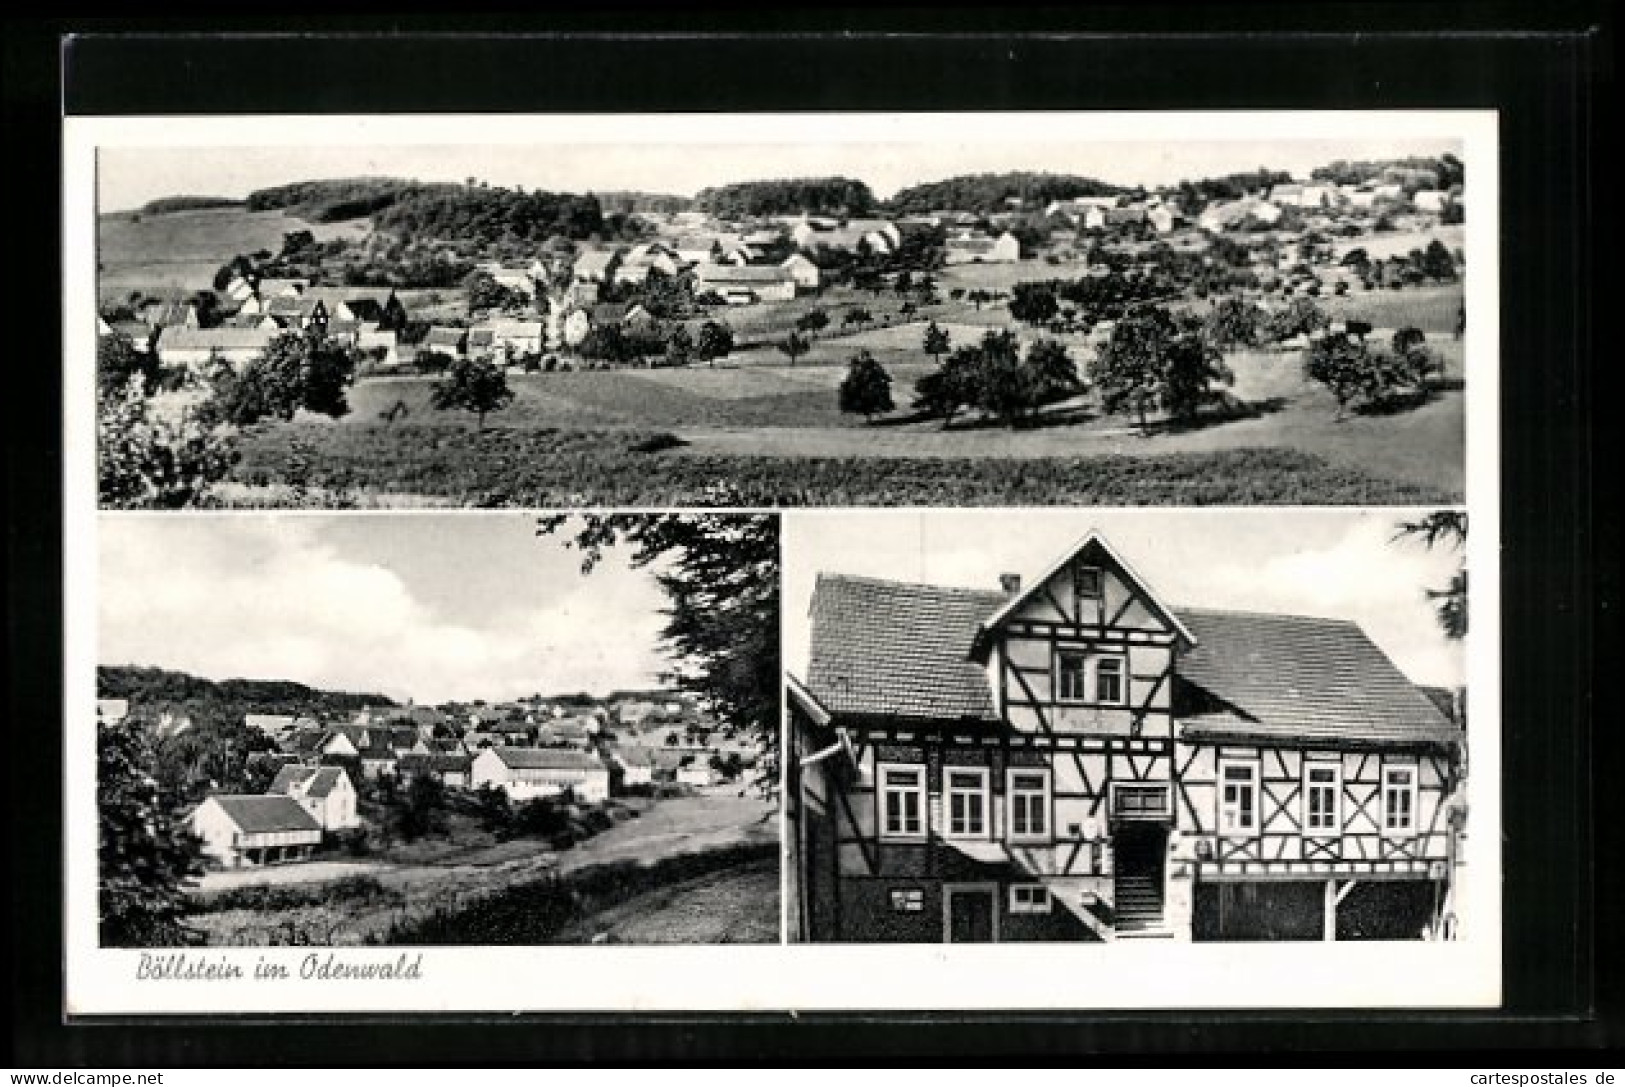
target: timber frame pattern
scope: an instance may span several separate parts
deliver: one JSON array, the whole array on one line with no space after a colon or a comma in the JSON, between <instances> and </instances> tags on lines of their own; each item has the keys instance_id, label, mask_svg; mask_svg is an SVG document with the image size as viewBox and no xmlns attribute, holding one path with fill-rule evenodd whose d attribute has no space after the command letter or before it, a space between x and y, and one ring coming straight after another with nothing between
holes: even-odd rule
<instances>
[{"instance_id":1,"label":"timber frame pattern","mask_svg":"<svg viewBox=\"0 0 1625 1087\"><path fill-rule=\"evenodd\" d=\"M1165 606L1098 534L1091 534L1024 592L1012 578L1003 594L951 591L955 614L981 616L973 628L922 639L913 634L933 589L824 576L815 595L812 667L806 684L790 679L790 793L795 929L801 939L846 941L1385 938L1449 934L1460 825L1461 732L1350 624L1286 617L1175 611ZM1268 674L1230 683L1237 659L1265 671L1301 637L1320 648L1305 654L1341 674L1373 671L1369 708L1382 727L1332 727L1336 706L1299 736L1279 726ZM928 696L935 675L968 666L985 673L986 704L947 700L940 715ZM992 918L958 908L969 886L994 888ZM842 652L843 640L866 638L861 652ZM1305 679L1300 673L1278 684L1288 694ZM889 607L908 617L888 626Z\"/></svg>"}]
</instances>

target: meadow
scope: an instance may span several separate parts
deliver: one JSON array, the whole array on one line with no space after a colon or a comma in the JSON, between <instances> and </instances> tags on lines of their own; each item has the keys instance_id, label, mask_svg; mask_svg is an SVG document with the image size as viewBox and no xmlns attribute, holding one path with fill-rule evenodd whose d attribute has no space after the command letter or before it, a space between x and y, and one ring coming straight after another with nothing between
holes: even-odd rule
<instances>
[{"instance_id":1,"label":"meadow","mask_svg":"<svg viewBox=\"0 0 1625 1087\"><path fill-rule=\"evenodd\" d=\"M211 289L216 271L234 255L252 253L261 249L279 252L286 232L309 230L319 242L338 237L363 238L370 228L366 220L324 224L310 223L279 211L251 212L239 207L174 212L152 215L135 212L110 213L99 216L97 226L98 296L104 299L123 299L136 290L149 293Z\"/></svg>"},{"instance_id":2,"label":"meadow","mask_svg":"<svg viewBox=\"0 0 1625 1087\"><path fill-rule=\"evenodd\" d=\"M911 504L1405 504L1450 500L1445 488L1387 478L1292 449L1251 448L1196 453L1017 456L772 455L694 451L656 431L547 428L472 430L379 425L311 428L294 438L295 427L261 430L244 438L244 458L233 474L239 488L225 488L221 501L232 506L445 504L464 506L864 505ZM292 478L298 483L294 492L275 486Z\"/></svg>"}]
</instances>

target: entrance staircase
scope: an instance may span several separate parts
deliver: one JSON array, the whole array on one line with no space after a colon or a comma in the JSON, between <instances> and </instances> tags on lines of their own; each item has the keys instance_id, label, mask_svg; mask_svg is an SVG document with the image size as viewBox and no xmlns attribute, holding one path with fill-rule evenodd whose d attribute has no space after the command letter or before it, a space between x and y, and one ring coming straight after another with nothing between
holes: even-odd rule
<instances>
[{"instance_id":1,"label":"entrance staircase","mask_svg":"<svg viewBox=\"0 0 1625 1087\"><path fill-rule=\"evenodd\" d=\"M1150 874L1131 874L1119 873L1115 880L1115 934L1118 939L1172 939L1174 934L1165 922L1161 880Z\"/></svg>"}]
</instances>

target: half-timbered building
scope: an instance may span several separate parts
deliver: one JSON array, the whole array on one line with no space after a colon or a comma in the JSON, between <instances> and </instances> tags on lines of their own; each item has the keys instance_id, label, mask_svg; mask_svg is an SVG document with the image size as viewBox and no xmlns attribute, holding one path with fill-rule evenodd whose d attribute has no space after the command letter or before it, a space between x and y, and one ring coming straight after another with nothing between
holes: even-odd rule
<instances>
[{"instance_id":1,"label":"half-timbered building","mask_svg":"<svg viewBox=\"0 0 1625 1087\"><path fill-rule=\"evenodd\" d=\"M1103 537L1093 533L1029 585L1008 574L998 592L822 575L814 592L809 675L789 686L793 739L791 846L797 861L797 921L805 940L934 941L1416 937L1448 910L1461 733L1354 624L1338 620L1167 606Z\"/></svg>"}]
</instances>

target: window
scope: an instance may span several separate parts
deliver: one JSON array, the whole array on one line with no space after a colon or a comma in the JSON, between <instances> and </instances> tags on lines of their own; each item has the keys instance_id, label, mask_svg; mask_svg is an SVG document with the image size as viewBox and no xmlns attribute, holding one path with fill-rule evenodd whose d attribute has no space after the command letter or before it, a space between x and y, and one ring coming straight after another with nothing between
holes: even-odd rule
<instances>
[{"instance_id":1,"label":"window","mask_svg":"<svg viewBox=\"0 0 1625 1087\"><path fill-rule=\"evenodd\" d=\"M1126 703L1126 660L1122 655L1097 653L1079 649L1060 649L1056 651L1055 666L1056 699L1060 702L1090 704L1121 705Z\"/></svg>"},{"instance_id":2,"label":"window","mask_svg":"<svg viewBox=\"0 0 1625 1087\"><path fill-rule=\"evenodd\" d=\"M1341 764L1308 762L1304 767L1304 805L1303 822L1306 833L1325 835L1337 833L1341 825L1339 800L1341 791Z\"/></svg>"},{"instance_id":3,"label":"window","mask_svg":"<svg viewBox=\"0 0 1625 1087\"><path fill-rule=\"evenodd\" d=\"M1079 610L1081 616L1083 601L1097 601L1103 598L1103 576L1100 567L1081 566L1074 569L1074 589L1076 598L1080 605Z\"/></svg>"},{"instance_id":4,"label":"window","mask_svg":"<svg viewBox=\"0 0 1625 1087\"><path fill-rule=\"evenodd\" d=\"M892 910L896 912L921 912L923 908L923 891L919 889L902 889L890 891L890 901Z\"/></svg>"},{"instance_id":5,"label":"window","mask_svg":"<svg viewBox=\"0 0 1625 1087\"><path fill-rule=\"evenodd\" d=\"M1008 824L1008 835L1011 841L1049 840L1050 775L1047 770L1011 769L1007 776L1009 817Z\"/></svg>"},{"instance_id":6,"label":"window","mask_svg":"<svg viewBox=\"0 0 1625 1087\"><path fill-rule=\"evenodd\" d=\"M1259 768L1256 762L1220 762L1221 784L1219 827L1221 833L1233 836L1253 835L1257 832L1257 801Z\"/></svg>"},{"instance_id":7,"label":"window","mask_svg":"<svg viewBox=\"0 0 1625 1087\"><path fill-rule=\"evenodd\" d=\"M1047 888L1041 884L1015 884L1010 886L1009 912L1013 914L1047 914L1051 912L1051 897Z\"/></svg>"},{"instance_id":8,"label":"window","mask_svg":"<svg viewBox=\"0 0 1625 1087\"><path fill-rule=\"evenodd\" d=\"M947 837L985 837L987 833L988 786L986 769L947 767L945 775L948 816Z\"/></svg>"},{"instance_id":9,"label":"window","mask_svg":"<svg viewBox=\"0 0 1625 1087\"><path fill-rule=\"evenodd\" d=\"M1080 651L1059 651L1057 659L1057 674L1058 700L1069 702L1082 702L1087 700L1085 682L1087 670L1087 654Z\"/></svg>"},{"instance_id":10,"label":"window","mask_svg":"<svg viewBox=\"0 0 1625 1087\"><path fill-rule=\"evenodd\" d=\"M1114 783L1112 791L1112 814L1118 819L1157 819L1167 817L1170 813L1169 786L1161 784L1144 785L1121 783Z\"/></svg>"},{"instance_id":11,"label":"window","mask_svg":"<svg viewBox=\"0 0 1625 1087\"><path fill-rule=\"evenodd\" d=\"M923 836L924 782L923 767L888 766L883 764L879 769L881 781L881 837L906 838Z\"/></svg>"},{"instance_id":12,"label":"window","mask_svg":"<svg viewBox=\"0 0 1625 1087\"><path fill-rule=\"evenodd\" d=\"M1384 766L1383 777L1383 833L1395 835L1406 834L1415 829L1416 790L1416 769L1413 765Z\"/></svg>"},{"instance_id":13,"label":"window","mask_svg":"<svg viewBox=\"0 0 1625 1087\"><path fill-rule=\"evenodd\" d=\"M1124 688L1123 680L1124 660L1120 657L1103 656L1096 660L1096 701L1108 704L1121 704L1124 700L1123 696Z\"/></svg>"}]
</instances>

